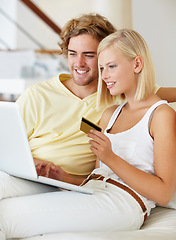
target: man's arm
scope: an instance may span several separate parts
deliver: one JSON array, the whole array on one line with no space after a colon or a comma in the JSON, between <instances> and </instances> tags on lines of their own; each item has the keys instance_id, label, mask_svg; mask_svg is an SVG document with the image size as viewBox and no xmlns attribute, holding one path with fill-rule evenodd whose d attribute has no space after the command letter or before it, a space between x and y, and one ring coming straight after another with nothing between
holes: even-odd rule
<instances>
[{"instance_id":1,"label":"man's arm","mask_svg":"<svg viewBox=\"0 0 176 240\"><path fill-rule=\"evenodd\" d=\"M159 97L164 100L167 100L169 102L176 102L176 88L172 87L174 88L168 87L169 88L164 87L160 87L157 92L156 92Z\"/></svg>"}]
</instances>

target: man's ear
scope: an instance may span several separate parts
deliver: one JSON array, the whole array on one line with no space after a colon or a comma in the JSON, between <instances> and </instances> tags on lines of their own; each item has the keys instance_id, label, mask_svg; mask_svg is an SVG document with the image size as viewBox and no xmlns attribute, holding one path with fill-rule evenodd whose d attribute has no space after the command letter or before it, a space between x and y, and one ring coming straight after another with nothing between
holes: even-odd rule
<instances>
[{"instance_id":1,"label":"man's ear","mask_svg":"<svg viewBox=\"0 0 176 240\"><path fill-rule=\"evenodd\" d=\"M137 56L135 59L135 63L134 70L135 73L140 73L143 67L143 58L141 56Z\"/></svg>"}]
</instances>

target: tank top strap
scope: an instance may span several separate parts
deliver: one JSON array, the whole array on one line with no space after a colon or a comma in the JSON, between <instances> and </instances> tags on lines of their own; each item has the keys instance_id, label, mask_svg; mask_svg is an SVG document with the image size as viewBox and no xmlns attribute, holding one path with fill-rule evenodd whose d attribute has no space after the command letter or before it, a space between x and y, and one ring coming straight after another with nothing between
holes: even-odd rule
<instances>
[{"instance_id":1,"label":"tank top strap","mask_svg":"<svg viewBox=\"0 0 176 240\"><path fill-rule=\"evenodd\" d=\"M121 110L123 107L127 102L124 103L118 106L112 115L106 128L106 130L110 129L113 125L116 119L121 111Z\"/></svg>"},{"instance_id":2,"label":"tank top strap","mask_svg":"<svg viewBox=\"0 0 176 240\"><path fill-rule=\"evenodd\" d=\"M148 123L150 126L150 122L153 115L155 109L159 106L163 104L167 104L169 103L165 100L161 100L157 102L151 106L141 120L137 125L143 124L144 120L145 122L147 118L148 119ZM106 127L105 131L109 130L113 125L116 119L120 113L122 109L127 102L124 103L117 107L117 108L112 115L109 122L107 127Z\"/></svg>"},{"instance_id":3,"label":"tank top strap","mask_svg":"<svg viewBox=\"0 0 176 240\"><path fill-rule=\"evenodd\" d=\"M145 120L148 119L148 124L149 126L154 112L157 107L163 104L167 104L169 103L165 100L161 100L157 102L150 107L146 113L141 121L143 120L147 121Z\"/></svg>"}]
</instances>

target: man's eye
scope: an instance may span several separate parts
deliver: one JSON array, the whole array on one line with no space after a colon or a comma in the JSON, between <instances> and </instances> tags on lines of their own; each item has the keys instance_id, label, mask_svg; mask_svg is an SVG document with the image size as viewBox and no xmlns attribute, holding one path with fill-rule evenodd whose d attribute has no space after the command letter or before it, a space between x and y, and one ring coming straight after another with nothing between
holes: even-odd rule
<instances>
[{"instance_id":1,"label":"man's eye","mask_svg":"<svg viewBox=\"0 0 176 240\"><path fill-rule=\"evenodd\" d=\"M101 73L104 69L103 67L100 67L100 68Z\"/></svg>"},{"instance_id":2,"label":"man's eye","mask_svg":"<svg viewBox=\"0 0 176 240\"><path fill-rule=\"evenodd\" d=\"M86 54L85 57L92 58L94 57L94 55Z\"/></svg>"}]
</instances>

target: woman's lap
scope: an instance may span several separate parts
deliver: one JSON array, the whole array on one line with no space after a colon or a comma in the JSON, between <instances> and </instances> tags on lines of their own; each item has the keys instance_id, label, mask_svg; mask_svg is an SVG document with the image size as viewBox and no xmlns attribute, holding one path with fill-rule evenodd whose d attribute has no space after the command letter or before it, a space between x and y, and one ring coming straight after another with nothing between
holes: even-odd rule
<instances>
[{"instance_id":1,"label":"woman's lap","mask_svg":"<svg viewBox=\"0 0 176 240\"><path fill-rule=\"evenodd\" d=\"M137 202L126 192L110 184L103 185L105 184L100 181L94 181L95 193L94 195L89 195L75 192L65 191L46 193L20 197L5 199L0 202L0 227L2 232L8 237L24 237L47 233L62 232L104 231L132 230L139 229L143 221L143 214ZM86 186L91 187L91 181Z\"/></svg>"}]
</instances>

